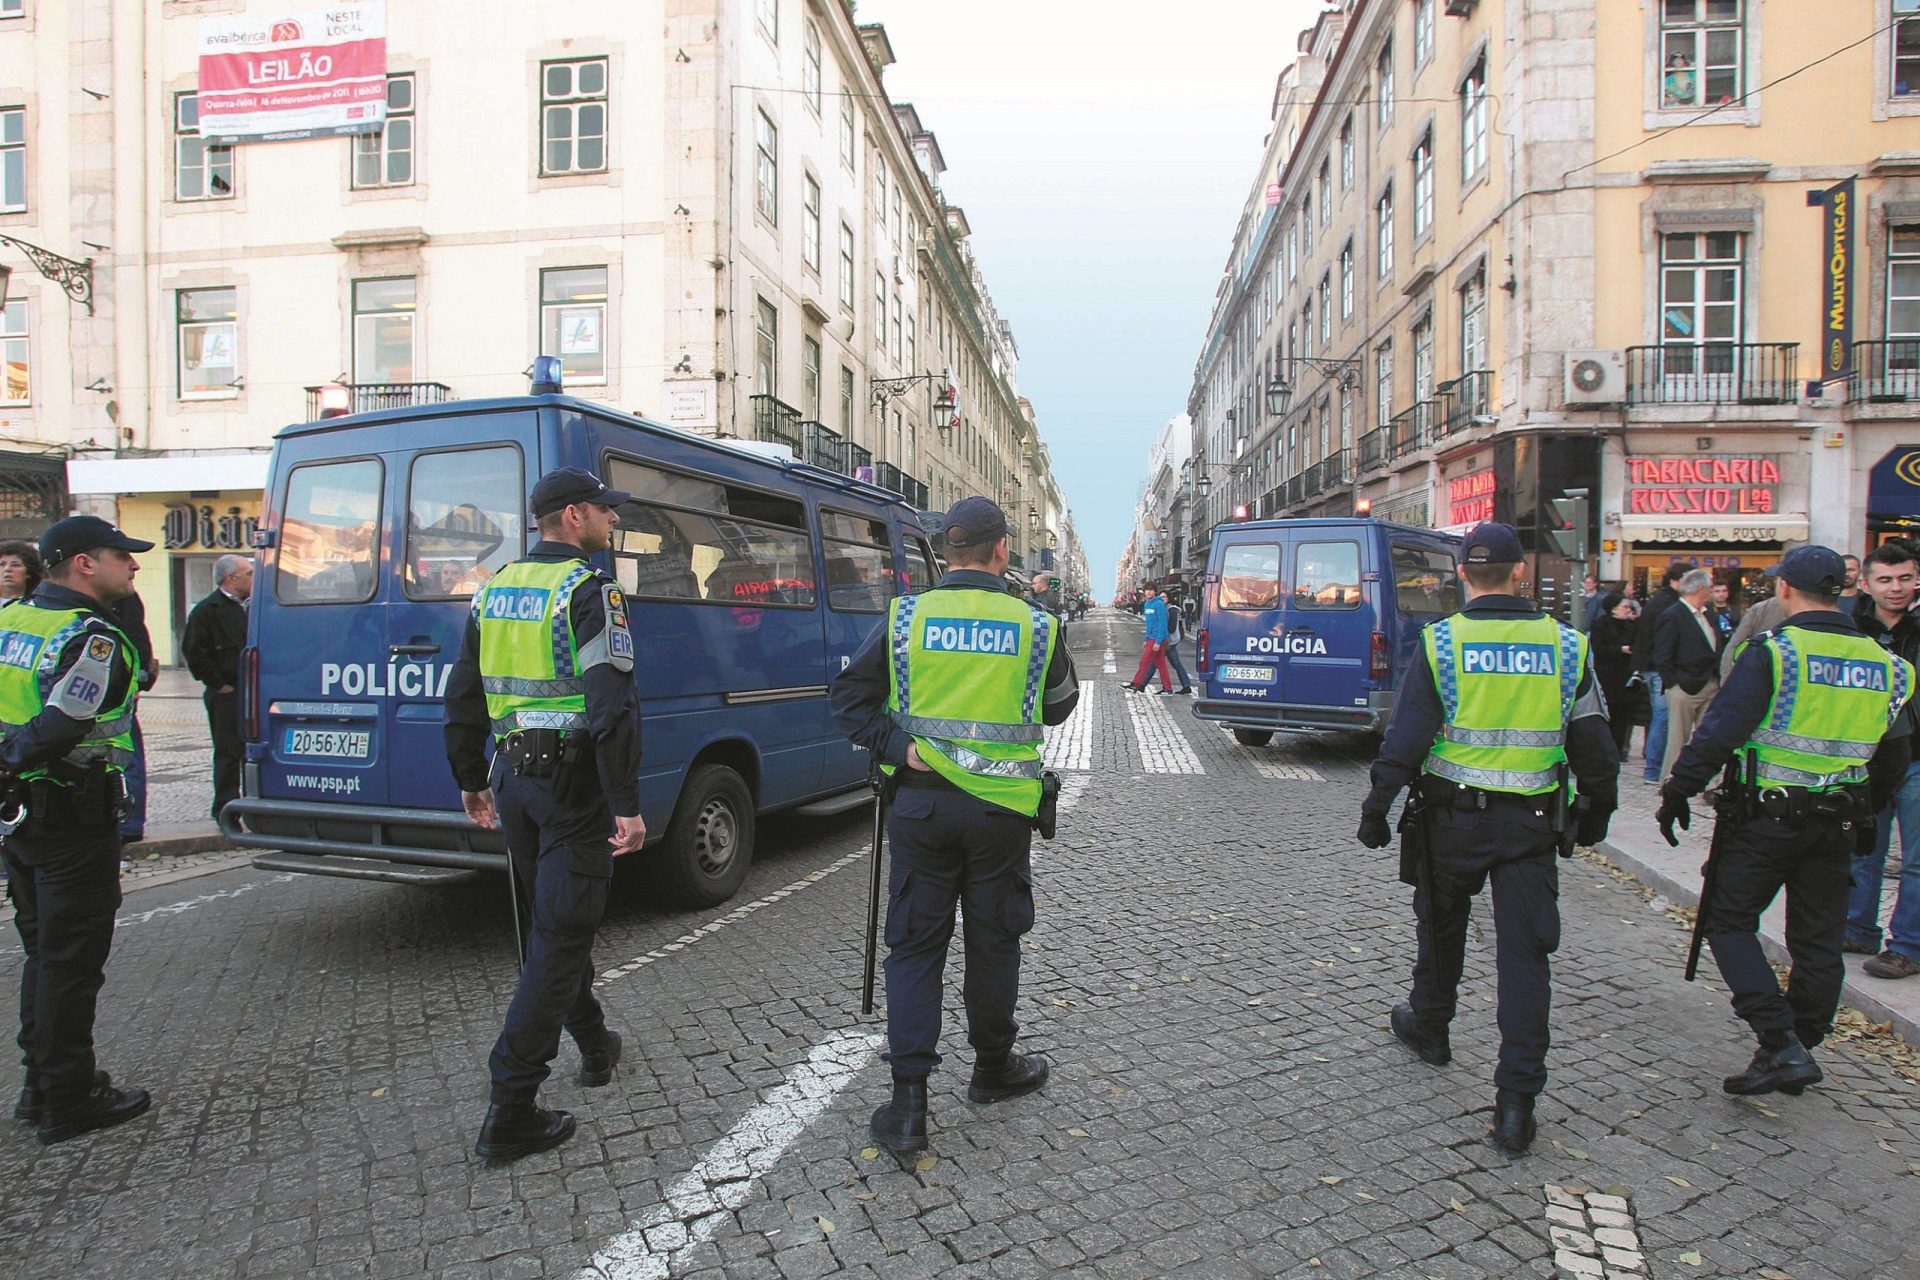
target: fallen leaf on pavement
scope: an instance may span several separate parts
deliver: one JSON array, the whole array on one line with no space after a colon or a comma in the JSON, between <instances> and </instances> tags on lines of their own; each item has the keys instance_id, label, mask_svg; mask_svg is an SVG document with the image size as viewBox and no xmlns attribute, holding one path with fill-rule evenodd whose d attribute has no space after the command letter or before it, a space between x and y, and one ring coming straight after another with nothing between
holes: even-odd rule
<instances>
[{"instance_id":1,"label":"fallen leaf on pavement","mask_svg":"<svg viewBox=\"0 0 1920 1280\"><path fill-rule=\"evenodd\" d=\"M378 1098L385 1096L388 1092L388 1087L382 1087L372 1091L370 1096Z\"/></svg>"},{"instance_id":2,"label":"fallen leaf on pavement","mask_svg":"<svg viewBox=\"0 0 1920 1280\"><path fill-rule=\"evenodd\" d=\"M1051 1002L1056 1006L1063 1008L1071 1008L1076 1007L1075 1002L1064 998L1054 997Z\"/></svg>"},{"instance_id":3,"label":"fallen leaf on pavement","mask_svg":"<svg viewBox=\"0 0 1920 1280\"><path fill-rule=\"evenodd\" d=\"M1465 1214L1466 1210L1466 1205L1457 1198L1450 1198L1449 1203L1449 1208L1453 1211Z\"/></svg>"},{"instance_id":4,"label":"fallen leaf on pavement","mask_svg":"<svg viewBox=\"0 0 1920 1280\"><path fill-rule=\"evenodd\" d=\"M1764 1267L1759 1270L1758 1274L1766 1280L1796 1280L1790 1273L1771 1267Z\"/></svg>"},{"instance_id":5,"label":"fallen leaf on pavement","mask_svg":"<svg viewBox=\"0 0 1920 1280\"><path fill-rule=\"evenodd\" d=\"M1678 1257L1678 1261L1693 1267L1699 1267L1703 1265L1703 1256L1697 1251L1682 1252Z\"/></svg>"},{"instance_id":6,"label":"fallen leaf on pavement","mask_svg":"<svg viewBox=\"0 0 1920 1280\"><path fill-rule=\"evenodd\" d=\"M824 1217L816 1217L815 1221L824 1235L831 1236L835 1230L835 1225L831 1220Z\"/></svg>"},{"instance_id":7,"label":"fallen leaf on pavement","mask_svg":"<svg viewBox=\"0 0 1920 1280\"><path fill-rule=\"evenodd\" d=\"M1069 1128L1066 1132L1071 1136L1083 1138L1089 1136L1088 1131L1077 1127L1075 1128Z\"/></svg>"},{"instance_id":8,"label":"fallen leaf on pavement","mask_svg":"<svg viewBox=\"0 0 1920 1280\"><path fill-rule=\"evenodd\" d=\"M879 1152L877 1148L871 1147L861 1149L860 1156L861 1159L870 1161L878 1158Z\"/></svg>"},{"instance_id":9,"label":"fallen leaf on pavement","mask_svg":"<svg viewBox=\"0 0 1920 1280\"><path fill-rule=\"evenodd\" d=\"M1685 1179L1672 1175L1665 1175L1666 1179L1670 1182L1679 1187L1686 1188L1691 1188L1692 1184Z\"/></svg>"},{"instance_id":10,"label":"fallen leaf on pavement","mask_svg":"<svg viewBox=\"0 0 1920 1280\"><path fill-rule=\"evenodd\" d=\"M931 1155L923 1155L916 1162L914 1168L916 1172L924 1173L929 1172L935 1168L938 1162L938 1157Z\"/></svg>"},{"instance_id":11,"label":"fallen leaf on pavement","mask_svg":"<svg viewBox=\"0 0 1920 1280\"><path fill-rule=\"evenodd\" d=\"M1336 1185L1345 1179L1341 1176L1329 1176L1320 1176L1319 1181L1329 1186Z\"/></svg>"}]
</instances>

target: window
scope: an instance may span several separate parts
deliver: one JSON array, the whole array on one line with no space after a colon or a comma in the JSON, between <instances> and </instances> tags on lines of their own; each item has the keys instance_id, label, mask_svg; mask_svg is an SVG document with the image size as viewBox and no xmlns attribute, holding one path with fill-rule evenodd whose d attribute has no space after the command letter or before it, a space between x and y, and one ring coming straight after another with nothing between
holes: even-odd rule
<instances>
[{"instance_id":1,"label":"window","mask_svg":"<svg viewBox=\"0 0 1920 1280\"><path fill-rule=\"evenodd\" d=\"M1325 542L1300 542L1296 548L1296 572L1290 607L1299 610L1347 610L1360 608L1361 586L1359 544L1352 541L1329 541Z\"/></svg>"},{"instance_id":2,"label":"window","mask_svg":"<svg viewBox=\"0 0 1920 1280\"><path fill-rule=\"evenodd\" d=\"M754 393L760 395L777 396L778 348L778 311L774 304L762 296L756 299L754 334Z\"/></svg>"},{"instance_id":3,"label":"window","mask_svg":"<svg viewBox=\"0 0 1920 1280\"><path fill-rule=\"evenodd\" d=\"M1487 369L1486 278L1484 268L1472 276L1460 290L1461 336L1461 358L1460 371L1464 374Z\"/></svg>"},{"instance_id":4,"label":"window","mask_svg":"<svg viewBox=\"0 0 1920 1280\"><path fill-rule=\"evenodd\" d=\"M1301 231L1301 255L1303 259L1310 259L1312 253L1313 235L1313 198L1310 191L1303 199L1300 225Z\"/></svg>"},{"instance_id":5,"label":"window","mask_svg":"<svg viewBox=\"0 0 1920 1280\"><path fill-rule=\"evenodd\" d=\"M1289 219L1285 246L1286 274L1289 283L1297 277L1298 261L1298 226L1296 221Z\"/></svg>"},{"instance_id":6,"label":"window","mask_svg":"<svg viewBox=\"0 0 1920 1280\"><path fill-rule=\"evenodd\" d=\"M1340 164L1340 182L1342 191L1353 189L1355 176L1355 147L1352 117L1350 112L1342 126L1339 142Z\"/></svg>"},{"instance_id":7,"label":"window","mask_svg":"<svg viewBox=\"0 0 1920 1280\"><path fill-rule=\"evenodd\" d=\"M1404 613L1432 616L1449 615L1459 610L1459 585L1452 556L1444 551L1393 543L1390 552L1397 608Z\"/></svg>"},{"instance_id":8,"label":"window","mask_svg":"<svg viewBox=\"0 0 1920 1280\"><path fill-rule=\"evenodd\" d=\"M803 358L802 367L803 376L802 409L809 421L818 422L820 418L821 402L821 347L819 341L810 336L803 336L802 343Z\"/></svg>"},{"instance_id":9,"label":"window","mask_svg":"<svg viewBox=\"0 0 1920 1280\"><path fill-rule=\"evenodd\" d=\"M1318 289L1320 324L1319 332L1320 342L1323 348L1330 346L1331 336L1332 308L1331 281L1330 274L1323 274Z\"/></svg>"},{"instance_id":10,"label":"window","mask_svg":"<svg viewBox=\"0 0 1920 1280\"><path fill-rule=\"evenodd\" d=\"M1376 89L1377 125L1381 128L1388 126L1393 118L1393 101L1395 92L1393 50L1392 42L1388 41L1382 48L1376 60L1375 77Z\"/></svg>"},{"instance_id":11,"label":"window","mask_svg":"<svg viewBox=\"0 0 1920 1280\"><path fill-rule=\"evenodd\" d=\"M1891 340L1902 340L1896 350L1907 369L1920 368L1920 345L1913 340L1920 339L1920 226L1890 226L1888 234L1888 265L1885 337ZM1889 364L1894 360L1890 352Z\"/></svg>"},{"instance_id":12,"label":"window","mask_svg":"<svg viewBox=\"0 0 1920 1280\"><path fill-rule=\"evenodd\" d=\"M0 108L0 212L21 212L27 208L25 108Z\"/></svg>"},{"instance_id":13,"label":"window","mask_svg":"<svg viewBox=\"0 0 1920 1280\"><path fill-rule=\"evenodd\" d=\"M703 477L669 472L613 456L607 460L608 482L635 497L620 507L613 548L616 579L631 596L754 608L811 607L816 603L812 548L804 505L800 501Z\"/></svg>"},{"instance_id":14,"label":"window","mask_svg":"<svg viewBox=\"0 0 1920 1280\"><path fill-rule=\"evenodd\" d=\"M1742 235L1732 232L1664 234L1661 247L1661 346L1682 349L1662 352L1662 366L1667 373L1695 373L1694 358L1704 344L1731 344L1739 339L1743 290ZM1724 372L1731 369L1731 349L1708 355L1707 372Z\"/></svg>"},{"instance_id":15,"label":"window","mask_svg":"<svg viewBox=\"0 0 1920 1280\"><path fill-rule=\"evenodd\" d=\"M887 202L888 175L885 162L876 157L873 162L874 174L874 215L881 223L884 230ZM878 150L870 145L870 153Z\"/></svg>"},{"instance_id":16,"label":"window","mask_svg":"<svg viewBox=\"0 0 1920 1280\"><path fill-rule=\"evenodd\" d=\"M357 280L352 283L352 370L355 384L409 383L415 380L415 351L416 281L408 278Z\"/></svg>"},{"instance_id":17,"label":"window","mask_svg":"<svg viewBox=\"0 0 1920 1280\"><path fill-rule=\"evenodd\" d=\"M1742 95L1743 59L1743 0L1661 0L1661 107L1676 109L1730 103Z\"/></svg>"},{"instance_id":18,"label":"window","mask_svg":"<svg viewBox=\"0 0 1920 1280\"><path fill-rule=\"evenodd\" d=\"M1376 403L1377 407L1376 426L1385 427L1392 415L1392 403L1394 391L1393 347L1390 341L1381 344L1376 350Z\"/></svg>"},{"instance_id":19,"label":"window","mask_svg":"<svg viewBox=\"0 0 1920 1280\"><path fill-rule=\"evenodd\" d=\"M545 63L542 68L542 175L553 175L581 172L603 172L607 167L608 75L607 58Z\"/></svg>"},{"instance_id":20,"label":"window","mask_svg":"<svg viewBox=\"0 0 1920 1280\"><path fill-rule=\"evenodd\" d=\"M913 595L928 589L936 582L935 561L931 548L917 536L908 535L903 538L906 583L905 594Z\"/></svg>"},{"instance_id":21,"label":"window","mask_svg":"<svg viewBox=\"0 0 1920 1280\"><path fill-rule=\"evenodd\" d=\"M903 328L902 305L900 296L897 291L892 298L892 321L890 351L896 364L901 362L903 351Z\"/></svg>"},{"instance_id":22,"label":"window","mask_svg":"<svg viewBox=\"0 0 1920 1280\"><path fill-rule=\"evenodd\" d=\"M825 586L829 607L835 611L877 613L885 611L897 587L888 525L883 521L824 509L820 513Z\"/></svg>"},{"instance_id":23,"label":"window","mask_svg":"<svg viewBox=\"0 0 1920 1280\"><path fill-rule=\"evenodd\" d=\"M841 433L848 442L852 444L855 421L855 376L852 369L843 365L840 370L840 423Z\"/></svg>"},{"instance_id":24,"label":"window","mask_svg":"<svg viewBox=\"0 0 1920 1280\"><path fill-rule=\"evenodd\" d=\"M355 135L352 186L356 189L408 186L414 182L415 83L412 74L388 76L386 96L387 118L382 128L374 133Z\"/></svg>"},{"instance_id":25,"label":"window","mask_svg":"<svg viewBox=\"0 0 1920 1280\"><path fill-rule=\"evenodd\" d=\"M776 44L778 43L778 0L755 0L754 6L758 25L763 33Z\"/></svg>"},{"instance_id":26,"label":"window","mask_svg":"<svg viewBox=\"0 0 1920 1280\"><path fill-rule=\"evenodd\" d=\"M843 222L840 228L840 268L839 297L842 306L852 311L854 305L855 243L853 229Z\"/></svg>"},{"instance_id":27,"label":"window","mask_svg":"<svg viewBox=\"0 0 1920 1280\"><path fill-rule=\"evenodd\" d=\"M238 373L237 331L237 289L221 288L176 291L176 322L178 353L178 395L183 399L231 396Z\"/></svg>"},{"instance_id":28,"label":"window","mask_svg":"<svg viewBox=\"0 0 1920 1280\"><path fill-rule=\"evenodd\" d=\"M1278 606L1280 594L1280 547L1276 544L1241 544L1228 546L1223 553L1217 598L1221 608L1235 610L1269 610Z\"/></svg>"},{"instance_id":29,"label":"window","mask_svg":"<svg viewBox=\"0 0 1920 1280\"><path fill-rule=\"evenodd\" d=\"M1331 161L1323 159L1319 172L1316 186L1320 213L1320 224L1323 229L1330 224L1332 201L1331 174Z\"/></svg>"},{"instance_id":30,"label":"window","mask_svg":"<svg viewBox=\"0 0 1920 1280\"><path fill-rule=\"evenodd\" d=\"M1310 299L1303 306L1300 323L1301 353L1302 357L1311 358L1314 350L1313 338L1314 334L1314 323L1313 304Z\"/></svg>"},{"instance_id":31,"label":"window","mask_svg":"<svg viewBox=\"0 0 1920 1280\"><path fill-rule=\"evenodd\" d=\"M1339 271L1341 298L1340 307L1340 314L1343 321L1353 317L1355 298L1355 255L1353 242L1350 238L1342 248L1339 260Z\"/></svg>"},{"instance_id":32,"label":"window","mask_svg":"<svg viewBox=\"0 0 1920 1280\"><path fill-rule=\"evenodd\" d=\"M31 360L26 301L15 298L0 309L0 404L16 406L31 404Z\"/></svg>"},{"instance_id":33,"label":"window","mask_svg":"<svg viewBox=\"0 0 1920 1280\"><path fill-rule=\"evenodd\" d=\"M1412 155L1412 167L1414 200L1412 213L1413 235L1417 241L1432 228L1434 213L1434 169L1432 133L1430 129L1421 138Z\"/></svg>"},{"instance_id":34,"label":"window","mask_svg":"<svg viewBox=\"0 0 1920 1280\"><path fill-rule=\"evenodd\" d=\"M817 274L821 267L821 191L818 183L811 174L803 175L803 216L802 239L803 263Z\"/></svg>"},{"instance_id":35,"label":"window","mask_svg":"<svg viewBox=\"0 0 1920 1280\"><path fill-rule=\"evenodd\" d=\"M916 344L916 331L914 319L910 315L905 322L905 360L904 367L910 371L914 370L918 364Z\"/></svg>"},{"instance_id":36,"label":"window","mask_svg":"<svg viewBox=\"0 0 1920 1280\"><path fill-rule=\"evenodd\" d=\"M1896 15L1892 35L1892 62L1889 92L1894 97L1920 96L1920 16L1906 17L1897 15L1910 14L1920 15L1920 0L1893 0L1892 13Z\"/></svg>"},{"instance_id":37,"label":"window","mask_svg":"<svg viewBox=\"0 0 1920 1280\"><path fill-rule=\"evenodd\" d=\"M290 473L275 558L275 597L281 604L354 603L370 599L373 595L384 476L380 460L368 458L298 467Z\"/></svg>"},{"instance_id":38,"label":"window","mask_svg":"<svg viewBox=\"0 0 1920 1280\"><path fill-rule=\"evenodd\" d=\"M1462 81L1459 92L1461 109L1461 170L1463 183L1472 181L1484 171L1487 161L1487 109L1486 64L1483 57Z\"/></svg>"},{"instance_id":39,"label":"window","mask_svg":"<svg viewBox=\"0 0 1920 1280\"><path fill-rule=\"evenodd\" d=\"M857 168L857 153L855 119L855 110L851 95L842 96L841 109L840 156L844 166L851 172Z\"/></svg>"},{"instance_id":40,"label":"window","mask_svg":"<svg viewBox=\"0 0 1920 1280\"><path fill-rule=\"evenodd\" d=\"M809 17L804 25L802 80L804 98L811 110L817 115L821 113L823 84L823 57L821 33L817 24Z\"/></svg>"},{"instance_id":41,"label":"window","mask_svg":"<svg viewBox=\"0 0 1920 1280\"><path fill-rule=\"evenodd\" d=\"M1415 324L1412 330L1413 364L1413 397L1416 403L1432 399L1435 380L1434 351L1434 337L1432 320L1429 316Z\"/></svg>"},{"instance_id":42,"label":"window","mask_svg":"<svg viewBox=\"0 0 1920 1280\"><path fill-rule=\"evenodd\" d=\"M234 191L234 162L232 145L207 143L200 138L197 95L183 92L175 97L176 198L183 201L232 198Z\"/></svg>"},{"instance_id":43,"label":"window","mask_svg":"<svg viewBox=\"0 0 1920 1280\"><path fill-rule=\"evenodd\" d=\"M778 130L765 111L756 111L755 138L755 207L759 215L776 224L778 220Z\"/></svg>"},{"instance_id":44,"label":"window","mask_svg":"<svg viewBox=\"0 0 1920 1280\"><path fill-rule=\"evenodd\" d=\"M1393 194L1390 184L1376 202L1377 232L1377 281L1383 283L1391 280L1394 264Z\"/></svg>"},{"instance_id":45,"label":"window","mask_svg":"<svg viewBox=\"0 0 1920 1280\"><path fill-rule=\"evenodd\" d=\"M1433 56L1435 37L1435 9L1434 0L1414 0L1413 36L1414 40L1414 56L1416 68L1424 65Z\"/></svg>"},{"instance_id":46,"label":"window","mask_svg":"<svg viewBox=\"0 0 1920 1280\"><path fill-rule=\"evenodd\" d=\"M901 182L895 182L892 191L892 238L897 246L901 240L903 232L903 191Z\"/></svg>"},{"instance_id":47,"label":"window","mask_svg":"<svg viewBox=\"0 0 1920 1280\"><path fill-rule=\"evenodd\" d=\"M24 16L24 6L25 0L0 0L0 19L13 18Z\"/></svg>"},{"instance_id":48,"label":"window","mask_svg":"<svg viewBox=\"0 0 1920 1280\"><path fill-rule=\"evenodd\" d=\"M874 306L874 328L873 341L877 350L885 350L887 338L887 329L886 282L884 273L876 270L874 278L875 283Z\"/></svg>"},{"instance_id":49,"label":"window","mask_svg":"<svg viewBox=\"0 0 1920 1280\"><path fill-rule=\"evenodd\" d=\"M1343 386L1339 398L1340 443L1342 450L1351 448L1353 420L1352 407L1353 394Z\"/></svg>"},{"instance_id":50,"label":"window","mask_svg":"<svg viewBox=\"0 0 1920 1280\"><path fill-rule=\"evenodd\" d=\"M494 573L521 555L525 497L519 449L505 445L418 455L413 462L408 504L404 585L408 598L441 599L472 597Z\"/></svg>"},{"instance_id":51,"label":"window","mask_svg":"<svg viewBox=\"0 0 1920 1280\"><path fill-rule=\"evenodd\" d=\"M541 272L541 354L560 356L568 383L606 383L608 375L606 332L607 304L609 293L608 268L602 266L545 270Z\"/></svg>"}]
</instances>

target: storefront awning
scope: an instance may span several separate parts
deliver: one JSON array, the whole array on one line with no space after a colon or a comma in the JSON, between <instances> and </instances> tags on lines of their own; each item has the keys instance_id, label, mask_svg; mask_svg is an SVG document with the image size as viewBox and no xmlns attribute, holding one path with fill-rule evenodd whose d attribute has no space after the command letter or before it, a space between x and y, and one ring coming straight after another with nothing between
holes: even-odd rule
<instances>
[{"instance_id":1,"label":"storefront awning","mask_svg":"<svg viewBox=\"0 0 1920 1280\"><path fill-rule=\"evenodd\" d=\"M76 458L67 462L68 489L75 494L143 494L230 490L256 490L264 487L270 454L265 450L228 454L186 454L139 458Z\"/></svg>"},{"instance_id":2,"label":"storefront awning","mask_svg":"<svg viewBox=\"0 0 1920 1280\"><path fill-rule=\"evenodd\" d=\"M1809 532L1809 520L1803 513L1784 513L1770 516L1690 516L1682 514L1645 515L1621 515L1618 536L1624 541L1690 544L1745 543L1772 543L1807 540Z\"/></svg>"}]
</instances>

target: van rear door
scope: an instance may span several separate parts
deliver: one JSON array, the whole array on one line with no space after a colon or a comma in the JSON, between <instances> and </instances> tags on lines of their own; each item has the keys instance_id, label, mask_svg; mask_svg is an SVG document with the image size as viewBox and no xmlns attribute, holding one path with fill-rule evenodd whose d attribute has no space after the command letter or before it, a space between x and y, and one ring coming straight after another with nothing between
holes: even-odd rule
<instances>
[{"instance_id":1,"label":"van rear door","mask_svg":"<svg viewBox=\"0 0 1920 1280\"><path fill-rule=\"evenodd\" d=\"M1373 613L1367 602L1369 583L1363 578L1363 545L1355 527L1304 527L1290 531L1286 579L1290 583L1282 644L1287 674L1287 700L1293 705L1350 708L1368 706L1368 675Z\"/></svg>"},{"instance_id":2,"label":"van rear door","mask_svg":"<svg viewBox=\"0 0 1920 1280\"><path fill-rule=\"evenodd\" d=\"M1280 655L1283 617L1281 570L1285 554L1285 535L1277 529L1248 532L1245 541L1230 541L1221 546L1213 599L1215 607L1208 613L1209 694L1236 703L1280 703L1282 696L1283 666Z\"/></svg>"}]
</instances>

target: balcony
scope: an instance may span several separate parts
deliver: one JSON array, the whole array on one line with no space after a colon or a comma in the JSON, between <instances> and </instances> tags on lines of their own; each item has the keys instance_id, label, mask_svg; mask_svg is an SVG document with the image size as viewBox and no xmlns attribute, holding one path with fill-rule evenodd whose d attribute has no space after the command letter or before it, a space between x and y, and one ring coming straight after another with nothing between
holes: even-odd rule
<instances>
[{"instance_id":1,"label":"balcony","mask_svg":"<svg viewBox=\"0 0 1920 1280\"><path fill-rule=\"evenodd\" d=\"M846 441L837 433L818 421L804 421L799 424L806 445L804 459L813 465L836 473L848 474Z\"/></svg>"},{"instance_id":2,"label":"balcony","mask_svg":"<svg viewBox=\"0 0 1920 1280\"><path fill-rule=\"evenodd\" d=\"M904 472L892 464L882 462L875 467L875 484L879 487L900 495L912 504L916 510L923 510L927 507L928 490L925 484Z\"/></svg>"},{"instance_id":3,"label":"balcony","mask_svg":"<svg viewBox=\"0 0 1920 1280\"><path fill-rule=\"evenodd\" d=\"M1391 418L1386 429L1388 434L1387 444L1389 457L1397 460L1418 451L1429 443L1437 402L1421 401Z\"/></svg>"},{"instance_id":4,"label":"balcony","mask_svg":"<svg viewBox=\"0 0 1920 1280\"><path fill-rule=\"evenodd\" d=\"M1351 478L1348 472L1349 451L1343 449L1329 455L1308 469L1305 489L1306 497L1313 497L1343 487Z\"/></svg>"},{"instance_id":5,"label":"balcony","mask_svg":"<svg viewBox=\"0 0 1920 1280\"><path fill-rule=\"evenodd\" d=\"M1388 433L1386 427L1379 427L1362 435L1358 443L1358 467L1362 472L1384 464L1386 457L1386 446Z\"/></svg>"},{"instance_id":6,"label":"balcony","mask_svg":"<svg viewBox=\"0 0 1920 1280\"><path fill-rule=\"evenodd\" d=\"M857 478L862 470L872 467L872 455L870 451L848 439L844 444L847 458L846 474Z\"/></svg>"},{"instance_id":7,"label":"balcony","mask_svg":"<svg viewBox=\"0 0 1920 1280\"><path fill-rule=\"evenodd\" d=\"M1858 341L1852 344L1852 370L1847 383L1848 400L1852 403L1898 403L1920 399L1920 339L1891 339L1872 341Z\"/></svg>"},{"instance_id":8,"label":"balcony","mask_svg":"<svg viewBox=\"0 0 1920 1280\"><path fill-rule=\"evenodd\" d=\"M1447 435L1468 429L1475 424L1475 419L1491 418L1492 373L1488 370L1476 370L1462 375L1452 383L1446 393L1446 411L1440 426L1440 433Z\"/></svg>"},{"instance_id":9,"label":"balcony","mask_svg":"<svg viewBox=\"0 0 1920 1280\"><path fill-rule=\"evenodd\" d=\"M753 433L751 438L758 441L783 445L791 450L795 458L805 458L806 445L801 428L800 411L770 395L760 394L751 397Z\"/></svg>"},{"instance_id":10,"label":"balcony","mask_svg":"<svg viewBox=\"0 0 1920 1280\"><path fill-rule=\"evenodd\" d=\"M394 382L390 383L339 383L305 387L307 420L318 420L326 407L323 403L323 393L339 388L347 393L346 413L357 414L417 405L443 403L456 399L448 385L436 382Z\"/></svg>"},{"instance_id":11,"label":"balcony","mask_svg":"<svg viewBox=\"0 0 1920 1280\"><path fill-rule=\"evenodd\" d=\"M1305 480L1304 473L1297 473L1286 481L1286 505L1290 508L1296 506L1302 502L1305 496Z\"/></svg>"},{"instance_id":12,"label":"balcony","mask_svg":"<svg viewBox=\"0 0 1920 1280\"><path fill-rule=\"evenodd\" d=\"M1710 404L1715 405L1789 405L1797 402L1797 343L1701 343L1628 347L1627 354L1628 405Z\"/></svg>"}]
</instances>

